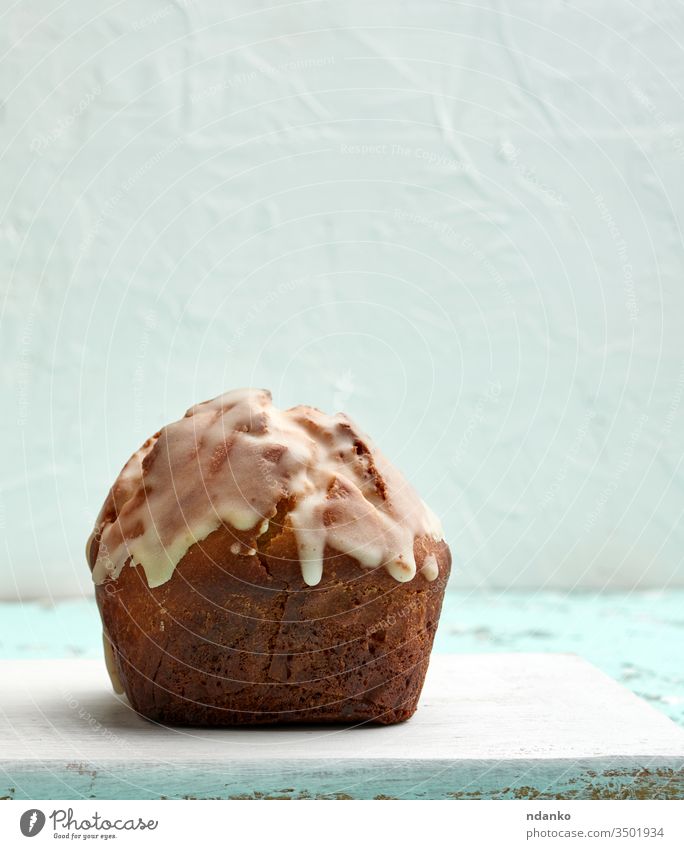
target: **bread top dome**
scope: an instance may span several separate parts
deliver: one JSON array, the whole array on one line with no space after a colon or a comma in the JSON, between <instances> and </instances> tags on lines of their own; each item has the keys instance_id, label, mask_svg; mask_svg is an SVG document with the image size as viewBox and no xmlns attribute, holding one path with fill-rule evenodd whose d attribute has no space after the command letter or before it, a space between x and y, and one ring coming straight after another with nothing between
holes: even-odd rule
<instances>
[{"instance_id":1,"label":"bread top dome","mask_svg":"<svg viewBox=\"0 0 684 849\"><path fill-rule=\"evenodd\" d=\"M312 587L321 581L325 546L354 558L365 568L384 566L396 581L407 582L415 576L414 541L419 537L444 538L439 521L402 476L343 413L330 416L307 405L279 411L267 390L245 389L229 392L193 407L180 419L155 434L129 459L116 480L99 515L87 548L95 583L117 578L126 563L141 565L151 588L166 583L189 548L225 524L240 532L255 528L257 536L265 533L284 499L292 506L285 519L295 533L303 580ZM429 580L435 579L439 570L435 556L427 556L421 572Z\"/></svg>"}]
</instances>

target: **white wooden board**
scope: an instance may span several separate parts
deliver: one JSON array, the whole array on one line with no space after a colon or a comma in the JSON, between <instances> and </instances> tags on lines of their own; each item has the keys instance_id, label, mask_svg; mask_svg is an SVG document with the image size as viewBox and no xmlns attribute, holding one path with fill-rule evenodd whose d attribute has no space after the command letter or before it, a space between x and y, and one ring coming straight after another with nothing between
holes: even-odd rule
<instances>
[{"instance_id":1,"label":"white wooden board","mask_svg":"<svg viewBox=\"0 0 684 849\"><path fill-rule=\"evenodd\" d=\"M97 661L0 661L0 797L25 798L292 797L513 798L683 796L684 729L576 656L551 654L434 655L419 710L410 722L391 727L330 727L238 729L197 729L160 727L137 716L125 700L112 694L103 664Z\"/></svg>"}]
</instances>

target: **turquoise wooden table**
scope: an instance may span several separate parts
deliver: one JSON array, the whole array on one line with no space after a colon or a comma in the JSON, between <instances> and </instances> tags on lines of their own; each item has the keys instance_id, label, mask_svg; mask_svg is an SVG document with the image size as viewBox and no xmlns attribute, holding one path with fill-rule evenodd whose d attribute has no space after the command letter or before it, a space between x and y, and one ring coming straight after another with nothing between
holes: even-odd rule
<instances>
[{"instance_id":1,"label":"turquoise wooden table","mask_svg":"<svg viewBox=\"0 0 684 849\"><path fill-rule=\"evenodd\" d=\"M243 797L404 798L681 798L684 794L684 733L662 715L684 726L684 683L681 664L684 631L683 592L631 595L483 594L448 592L430 675L418 716L405 726L366 733L363 729L321 735L320 730L207 733L207 740L180 746L178 730L151 728L111 693L102 664L98 613L91 601L0 605L0 657L8 687L0 702L7 743L4 795L15 798L76 798ZM615 684L615 680L633 691L640 700ZM614 682L579 658L603 670Z\"/></svg>"}]
</instances>

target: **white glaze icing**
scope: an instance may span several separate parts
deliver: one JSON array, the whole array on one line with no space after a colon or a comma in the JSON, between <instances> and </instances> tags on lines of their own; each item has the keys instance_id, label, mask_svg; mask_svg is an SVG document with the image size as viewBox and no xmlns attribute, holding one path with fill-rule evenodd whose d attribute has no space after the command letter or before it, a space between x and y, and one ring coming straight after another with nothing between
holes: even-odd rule
<instances>
[{"instance_id":1,"label":"white glaze icing","mask_svg":"<svg viewBox=\"0 0 684 849\"><path fill-rule=\"evenodd\" d=\"M116 666L112 647L108 638L103 631L102 637L103 639L104 655L106 668L115 693L120 694L124 693L124 689Z\"/></svg>"},{"instance_id":2,"label":"white glaze icing","mask_svg":"<svg viewBox=\"0 0 684 849\"><path fill-rule=\"evenodd\" d=\"M430 553L431 554L426 555L424 559L421 571L428 581L433 581L439 576L439 567L435 555Z\"/></svg>"},{"instance_id":3,"label":"white glaze icing","mask_svg":"<svg viewBox=\"0 0 684 849\"><path fill-rule=\"evenodd\" d=\"M281 499L294 498L294 507L286 517L295 534L304 582L313 586L321 581L325 545L350 556L369 569L383 565L398 582L410 581L416 574L413 544L418 536L443 537L440 523L408 483L343 413L331 417L313 408L300 405L284 412L273 406L269 391L249 389L233 391L191 408L182 419L162 429L136 452L123 468L98 519L94 533L100 542L92 576L97 584L118 576L127 562L143 566L150 588L164 584L191 545L202 540L224 523L240 531L255 529L257 537L265 533ZM438 577L437 559L426 557L421 573L430 581ZM237 545L247 555L256 550Z\"/></svg>"}]
</instances>

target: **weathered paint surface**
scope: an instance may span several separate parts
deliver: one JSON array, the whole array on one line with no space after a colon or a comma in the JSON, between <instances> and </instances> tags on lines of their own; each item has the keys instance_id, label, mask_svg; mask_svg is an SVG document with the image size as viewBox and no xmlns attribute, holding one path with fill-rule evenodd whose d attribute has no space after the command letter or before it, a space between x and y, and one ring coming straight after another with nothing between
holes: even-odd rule
<instances>
[{"instance_id":1,"label":"weathered paint surface","mask_svg":"<svg viewBox=\"0 0 684 849\"><path fill-rule=\"evenodd\" d=\"M13 770L11 779L0 772L0 797L14 799L77 798L156 799L393 799L675 799L684 798L684 775L681 770L681 761L653 772L630 763L604 770L594 770L590 762L553 762L535 766L534 772L507 764L474 761L466 765L435 770L435 763L388 763L382 773L368 778L367 764L350 761L341 771L336 765L325 768L314 766L305 774L282 765L275 766L268 780L245 769L215 770L203 765L176 770L171 769L160 779L159 768L134 765L114 770L108 765L73 763L66 773L46 764L37 769Z\"/></svg>"}]
</instances>

